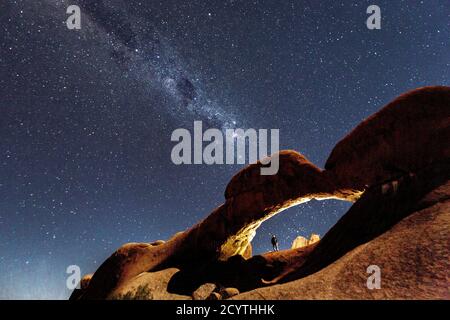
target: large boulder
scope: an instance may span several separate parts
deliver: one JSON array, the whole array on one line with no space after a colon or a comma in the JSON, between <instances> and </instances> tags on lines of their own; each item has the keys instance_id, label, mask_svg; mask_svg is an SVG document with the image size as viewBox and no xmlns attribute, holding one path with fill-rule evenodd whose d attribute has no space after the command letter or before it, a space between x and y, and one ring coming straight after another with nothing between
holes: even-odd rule
<instances>
[{"instance_id":1,"label":"large boulder","mask_svg":"<svg viewBox=\"0 0 450 320\"><path fill-rule=\"evenodd\" d=\"M319 241L320 240L320 236L317 234L312 234L311 233L310 238L308 241L308 245L314 244L315 243Z\"/></svg>"},{"instance_id":2,"label":"large boulder","mask_svg":"<svg viewBox=\"0 0 450 320\"><path fill-rule=\"evenodd\" d=\"M414 172L433 163L447 161L450 157L450 106L450 87L424 87L404 94L395 99L379 111L362 122L337 144L333 149L325 165L325 170L333 175L333 180L343 187L350 186L357 189L386 181L410 172Z\"/></svg>"},{"instance_id":3,"label":"large boulder","mask_svg":"<svg viewBox=\"0 0 450 320\"><path fill-rule=\"evenodd\" d=\"M180 270L175 268L170 268L155 272L145 272L116 288L107 297L107 299L116 300L188 300L192 299L190 296L171 293L168 290L168 285L171 279Z\"/></svg>"},{"instance_id":4,"label":"large boulder","mask_svg":"<svg viewBox=\"0 0 450 320\"><path fill-rule=\"evenodd\" d=\"M292 244L291 249L301 248L315 243L319 241L320 240L320 236L316 234L311 234L310 239L308 239L302 236L297 236L294 240Z\"/></svg>"},{"instance_id":5,"label":"large boulder","mask_svg":"<svg viewBox=\"0 0 450 320\"><path fill-rule=\"evenodd\" d=\"M216 288L216 285L213 283L206 283L204 284L203 284L197 289L192 293L192 298L195 300L205 300L213 293Z\"/></svg>"},{"instance_id":6,"label":"large boulder","mask_svg":"<svg viewBox=\"0 0 450 320\"><path fill-rule=\"evenodd\" d=\"M291 249L293 249L305 247L308 245L309 240L306 238L302 236L297 236L294 240L292 244Z\"/></svg>"},{"instance_id":7,"label":"large boulder","mask_svg":"<svg viewBox=\"0 0 450 320\"><path fill-rule=\"evenodd\" d=\"M240 295L238 294L240 293L239 290L236 288L225 288L220 291L220 292L222 299L228 299L234 296Z\"/></svg>"}]
</instances>

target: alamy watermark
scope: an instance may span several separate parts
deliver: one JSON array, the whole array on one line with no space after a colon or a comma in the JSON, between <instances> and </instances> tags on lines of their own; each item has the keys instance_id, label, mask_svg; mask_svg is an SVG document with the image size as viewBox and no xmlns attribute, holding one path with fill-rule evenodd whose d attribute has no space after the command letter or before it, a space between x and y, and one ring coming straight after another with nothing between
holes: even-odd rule
<instances>
[{"instance_id":1,"label":"alamy watermark","mask_svg":"<svg viewBox=\"0 0 450 320\"><path fill-rule=\"evenodd\" d=\"M81 11L79 5L69 5L66 10L66 14L70 15L66 21L67 28L70 30L77 30L81 29ZM377 5L371 5L366 8L366 13L371 15L366 19L366 25L369 30L381 29L381 8Z\"/></svg>"},{"instance_id":2,"label":"alamy watermark","mask_svg":"<svg viewBox=\"0 0 450 320\"><path fill-rule=\"evenodd\" d=\"M79 266L75 265L71 265L67 267L66 272L69 275L66 280L66 286L69 290L80 289L81 274L81 270Z\"/></svg>"},{"instance_id":3,"label":"alamy watermark","mask_svg":"<svg viewBox=\"0 0 450 320\"><path fill-rule=\"evenodd\" d=\"M203 128L202 121L194 121L193 135L189 130L182 128L174 130L171 136L171 141L178 142L173 148L171 154L171 159L173 163L177 165L184 164L245 164L248 153L248 163L255 163L259 160L263 166L260 168L261 175L274 175L278 172L279 166L279 129L249 129L245 130L241 129L225 129L225 136L220 129L211 128L203 132ZM271 156L269 156L268 147L268 134L270 130L270 149ZM203 148L203 142L209 143Z\"/></svg>"},{"instance_id":4,"label":"alamy watermark","mask_svg":"<svg viewBox=\"0 0 450 320\"><path fill-rule=\"evenodd\" d=\"M77 5L71 5L67 7L66 13L71 15L67 18L66 23L66 25L69 30L74 30L74 29L78 30L81 29L81 11L79 6Z\"/></svg>"},{"instance_id":5,"label":"alamy watermark","mask_svg":"<svg viewBox=\"0 0 450 320\"><path fill-rule=\"evenodd\" d=\"M367 285L368 290L381 289L381 270L379 266L377 265L371 265L367 267L366 272L371 275L367 278L366 286Z\"/></svg>"},{"instance_id":6,"label":"alamy watermark","mask_svg":"<svg viewBox=\"0 0 450 320\"><path fill-rule=\"evenodd\" d=\"M371 5L367 8L366 13L368 14L372 14L367 18L366 23L366 25L369 30L380 29L381 29L381 10L379 6L375 5Z\"/></svg>"}]
</instances>

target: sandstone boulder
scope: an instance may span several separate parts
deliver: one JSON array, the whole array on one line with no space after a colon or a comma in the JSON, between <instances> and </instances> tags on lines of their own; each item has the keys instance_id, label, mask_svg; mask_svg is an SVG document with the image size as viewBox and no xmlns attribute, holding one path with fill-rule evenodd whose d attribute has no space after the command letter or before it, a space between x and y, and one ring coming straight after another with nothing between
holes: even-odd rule
<instances>
[{"instance_id":1,"label":"sandstone boulder","mask_svg":"<svg viewBox=\"0 0 450 320\"><path fill-rule=\"evenodd\" d=\"M202 285L197 289L197 290L193 292L192 296L194 300L205 300L213 293L216 288L216 285L213 283L206 283Z\"/></svg>"},{"instance_id":2,"label":"sandstone boulder","mask_svg":"<svg viewBox=\"0 0 450 320\"><path fill-rule=\"evenodd\" d=\"M218 293L216 292L212 292L208 298L206 299L209 300L222 300L222 296Z\"/></svg>"},{"instance_id":3,"label":"sandstone boulder","mask_svg":"<svg viewBox=\"0 0 450 320\"><path fill-rule=\"evenodd\" d=\"M293 242L291 248L292 249L301 248L315 243L319 241L320 240L320 236L316 234L311 234L310 239L306 239L305 237L301 236L296 237Z\"/></svg>"},{"instance_id":4,"label":"sandstone boulder","mask_svg":"<svg viewBox=\"0 0 450 320\"><path fill-rule=\"evenodd\" d=\"M379 111L362 122L337 144L332 151L325 165L325 169L332 175L334 180L341 186L350 186L357 189L391 180L406 173L413 172L437 162L447 161L450 157L450 147L448 141L450 141L450 87L425 87L408 92L400 96Z\"/></svg>"},{"instance_id":5,"label":"sandstone boulder","mask_svg":"<svg viewBox=\"0 0 450 320\"><path fill-rule=\"evenodd\" d=\"M300 248L304 247L308 245L309 240L302 236L299 236L294 239L294 240L291 247L293 249Z\"/></svg>"},{"instance_id":6,"label":"sandstone boulder","mask_svg":"<svg viewBox=\"0 0 450 320\"><path fill-rule=\"evenodd\" d=\"M189 296L181 295L168 292L168 284L173 276L180 270L173 267L156 272L145 272L118 287L108 295L107 299L116 300L188 300L193 299Z\"/></svg>"},{"instance_id":7,"label":"sandstone boulder","mask_svg":"<svg viewBox=\"0 0 450 320\"><path fill-rule=\"evenodd\" d=\"M238 289L234 288L225 288L221 290L220 293L222 297L222 299L228 299L239 294L240 293Z\"/></svg>"}]
</instances>

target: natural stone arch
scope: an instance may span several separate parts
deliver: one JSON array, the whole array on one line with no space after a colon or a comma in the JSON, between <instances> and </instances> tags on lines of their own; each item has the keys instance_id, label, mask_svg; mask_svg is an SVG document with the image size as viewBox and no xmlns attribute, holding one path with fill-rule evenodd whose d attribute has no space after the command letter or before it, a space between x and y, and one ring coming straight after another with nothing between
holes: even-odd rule
<instances>
[{"instance_id":1,"label":"natural stone arch","mask_svg":"<svg viewBox=\"0 0 450 320\"><path fill-rule=\"evenodd\" d=\"M210 215L187 231L178 234L166 242L156 246L134 243L124 245L102 264L93 277L83 298L105 298L113 288L145 271L152 271L173 266L181 267L197 262L227 258L244 252L261 223L278 213L288 208L313 199L322 200L332 198L350 201L356 200L366 188L392 179L401 172L415 172L419 169L434 163L449 161L450 155L450 87L428 87L415 90L401 96L364 121L335 146L325 166L326 170L321 170L296 151L280 151L280 168L278 174L271 176L260 176L260 163L250 165L242 170L232 178L225 191L225 203L214 210ZM414 143L409 142L412 136Z\"/></svg>"},{"instance_id":2,"label":"natural stone arch","mask_svg":"<svg viewBox=\"0 0 450 320\"><path fill-rule=\"evenodd\" d=\"M229 227L224 231L229 235L222 244L219 251L219 259L224 260L231 256L241 253L253 238L258 227L265 221L284 210L311 200L337 199L347 201L355 201L364 189L341 188L334 182L330 175L313 164L304 156L294 150L286 150L279 153L280 169L276 175L268 176L260 175L260 163L248 166L233 177L226 189L225 194L226 200L222 214L224 225Z\"/></svg>"}]
</instances>

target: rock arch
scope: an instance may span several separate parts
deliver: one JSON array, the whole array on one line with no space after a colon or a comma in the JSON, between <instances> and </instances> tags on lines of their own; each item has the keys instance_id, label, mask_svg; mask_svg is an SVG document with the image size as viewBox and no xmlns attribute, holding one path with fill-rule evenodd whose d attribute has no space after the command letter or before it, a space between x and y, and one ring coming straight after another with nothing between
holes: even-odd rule
<instances>
[{"instance_id":1,"label":"rock arch","mask_svg":"<svg viewBox=\"0 0 450 320\"><path fill-rule=\"evenodd\" d=\"M325 165L325 170L320 169L298 152L290 150L280 151L280 168L277 174L272 176L260 176L260 163L250 165L239 172L232 178L225 191L225 203L218 207L205 219L184 232L176 235L166 242L157 245L132 243L124 245L102 264L92 278L82 298L93 299L103 299L117 286L145 271L157 270L174 266L180 267L197 262L220 259L224 260L234 255L244 253L261 223L287 208L314 199L322 200L332 198L350 201L357 200L367 187L377 185L395 178L399 173L412 172L431 164L450 161L450 151L448 143L450 139L450 87L425 87L407 93L399 97L360 124L336 145Z\"/></svg>"}]
</instances>

